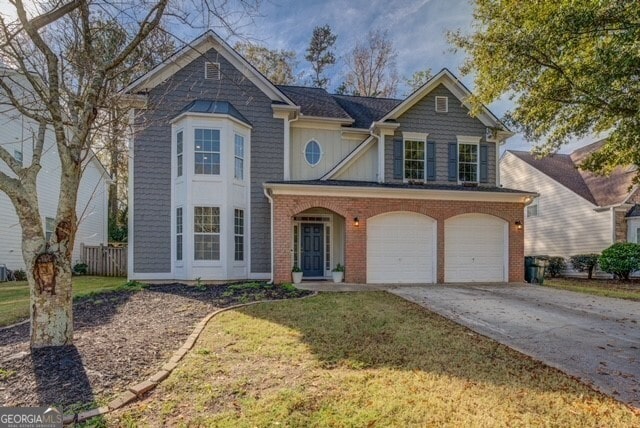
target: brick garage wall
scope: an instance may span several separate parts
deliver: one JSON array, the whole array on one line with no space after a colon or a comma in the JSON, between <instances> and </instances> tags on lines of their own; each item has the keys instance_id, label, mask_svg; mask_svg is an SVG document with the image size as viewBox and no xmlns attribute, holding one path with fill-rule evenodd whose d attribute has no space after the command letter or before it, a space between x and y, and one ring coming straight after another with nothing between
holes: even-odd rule
<instances>
[{"instance_id":1,"label":"brick garage wall","mask_svg":"<svg viewBox=\"0 0 640 428\"><path fill-rule=\"evenodd\" d=\"M449 201L392 199L375 199L325 196L317 197L282 195L274 195L274 233L275 271L274 280L278 283L291 281L293 217L309 208L326 208L345 218L345 282L366 283L366 245L367 219L380 214L397 211L405 211L421 213L437 220L438 224L437 232L438 252L438 282L444 282L444 220L461 214L474 213L489 214L506 220L509 225L509 282L520 282L524 281L524 230L516 230L515 221L523 221L523 203ZM354 226L353 217L359 217L359 227Z\"/></svg>"}]
</instances>

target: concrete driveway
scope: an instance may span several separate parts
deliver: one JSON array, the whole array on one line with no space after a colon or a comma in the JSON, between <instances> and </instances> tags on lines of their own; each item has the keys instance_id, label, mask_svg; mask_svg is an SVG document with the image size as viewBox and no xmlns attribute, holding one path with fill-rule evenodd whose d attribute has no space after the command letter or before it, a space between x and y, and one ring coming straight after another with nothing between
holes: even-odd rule
<instances>
[{"instance_id":1,"label":"concrete driveway","mask_svg":"<svg viewBox=\"0 0 640 428\"><path fill-rule=\"evenodd\" d=\"M384 288L388 291L466 326L479 333L485 335L574 376L604 393L640 409L640 302L600 297L530 285L454 285L390 286Z\"/></svg>"}]
</instances>

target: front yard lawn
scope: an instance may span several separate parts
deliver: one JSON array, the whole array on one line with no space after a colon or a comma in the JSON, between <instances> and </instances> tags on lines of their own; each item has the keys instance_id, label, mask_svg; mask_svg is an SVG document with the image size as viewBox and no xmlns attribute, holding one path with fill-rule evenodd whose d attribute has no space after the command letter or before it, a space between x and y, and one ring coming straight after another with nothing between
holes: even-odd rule
<instances>
[{"instance_id":1,"label":"front yard lawn","mask_svg":"<svg viewBox=\"0 0 640 428\"><path fill-rule=\"evenodd\" d=\"M555 278L551 279L545 279L544 286L600 296L618 298L629 300L640 301L640 283L635 281L628 281L606 280L594 279L590 280L582 278Z\"/></svg>"},{"instance_id":2,"label":"front yard lawn","mask_svg":"<svg viewBox=\"0 0 640 428\"><path fill-rule=\"evenodd\" d=\"M29 287L27 281L20 281L18 282L6 282L0 283L0 326L5 326L25 319L29 317ZM83 296L95 292L113 291L126 283L126 279L117 277L81 276L73 278L73 289L74 297Z\"/></svg>"},{"instance_id":3,"label":"front yard lawn","mask_svg":"<svg viewBox=\"0 0 640 428\"><path fill-rule=\"evenodd\" d=\"M381 292L329 293L301 300L256 305L220 314L210 322L191 352L170 377L144 400L108 416L101 422L111 426L214 426L218 427L315 426L385 427L390 426L640 426L640 416L626 406L592 390L571 377L395 296Z\"/></svg>"}]
</instances>

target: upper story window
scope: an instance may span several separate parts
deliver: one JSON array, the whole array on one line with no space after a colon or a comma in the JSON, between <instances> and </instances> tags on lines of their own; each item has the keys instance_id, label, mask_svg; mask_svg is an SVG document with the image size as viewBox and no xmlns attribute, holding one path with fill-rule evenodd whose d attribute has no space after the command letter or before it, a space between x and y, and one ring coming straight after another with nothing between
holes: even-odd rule
<instances>
[{"instance_id":1,"label":"upper story window","mask_svg":"<svg viewBox=\"0 0 640 428\"><path fill-rule=\"evenodd\" d=\"M315 140L311 140L306 144L304 153L306 161L309 165L313 166L317 165L320 161L322 156L322 152L320 144Z\"/></svg>"},{"instance_id":2,"label":"upper story window","mask_svg":"<svg viewBox=\"0 0 640 428\"><path fill-rule=\"evenodd\" d=\"M195 129L194 136L194 174L216 175L220 175L220 131L213 129Z\"/></svg>"},{"instance_id":3,"label":"upper story window","mask_svg":"<svg viewBox=\"0 0 640 428\"><path fill-rule=\"evenodd\" d=\"M240 135L236 134L235 136L234 149L234 156L235 160L234 169L234 178L239 180L243 180L244 176L244 137Z\"/></svg>"},{"instance_id":4,"label":"upper story window","mask_svg":"<svg viewBox=\"0 0 640 428\"><path fill-rule=\"evenodd\" d=\"M536 198L531 204L526 207L526 217L528 218L532 217L536 217L539 215L538 202L538 198Z\"/></svg>"},{"instance_id":5,"label":"upper story window","mask_svg":"<svg viewBox=\"0 0 640 428\"><path fill-rule=\"evenodd\" d=\"M480 146L476 143L459 143L458 148L458 180L461 182L478 182L479 158L478 150Z\"/></svg>"},{"instance_id":6,"label":"upper story window","mask_svg":"<svg viewBox=\"0 0 640 428\"><path fill-rule=\"evenodd\" d=\"M404 140L404 179L409 180L424 180L425 176L425 141L409 140Z\"/></svg>"},{"instance_id":7,"label":"upper story window","mask_svg":"<svg viewBox=\"0 0 640 428\"><path fill-rule=\"evenodd\" d=\"M180 177L183 175L183 131L179 131L176 135L176 143L177 151L176 149L177 157L177 176Z\"/></svg>"}]
</instances>

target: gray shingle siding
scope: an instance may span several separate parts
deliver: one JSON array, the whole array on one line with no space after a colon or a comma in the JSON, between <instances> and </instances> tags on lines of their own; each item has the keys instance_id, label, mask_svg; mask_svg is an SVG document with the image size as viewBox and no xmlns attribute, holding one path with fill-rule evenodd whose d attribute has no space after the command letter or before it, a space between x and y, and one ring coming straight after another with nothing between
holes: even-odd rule
<instances>
[{"instance_id":1,"label":"gray shingle siding","mask_svg":"<svg viewBox=\"0 0 640 428\"><path fill-rule=\"evenodd\" d=\"M486 127L480 120L469 116L469 112L444 85L439 85L410 109L398 118L400 125L394 136L402 137L402 132L413 132L428 133L428 141L436 141L436 183L452 183L448 181L448 142L457 142L457 135L476 136L482 136L481 142L485 142L484 138ZM387 136L385 140L385 182L391 182L403 181L393 178L393 136ZM488 143L488 185L495 185L496 179L496 156L495 143ZM435 96L448 96L448 113L435 113Z\"/></svg>"},{"instance_id":2,"label":"gray shingle siding","mask_svg":"<svg viewBox=\"0 0 640 428\"><path fill-rule=\"evenodd\" d=\"M270 99L212 48L204 55L194 60L148 94L148 109L137 113L135 121L137 131L134 138L134 273L165 273L171 271L171 176L171 126L169 122L187 104L196 99L228 100L253 126L251 137L251 273L266 273L270 271L270 207L262 189L262 183L271 180L281 180L283 176L284 139L283 120L274 118ZM220 63L222 80L204 80L204 61Z\"/></svg>"}]
</instances>

